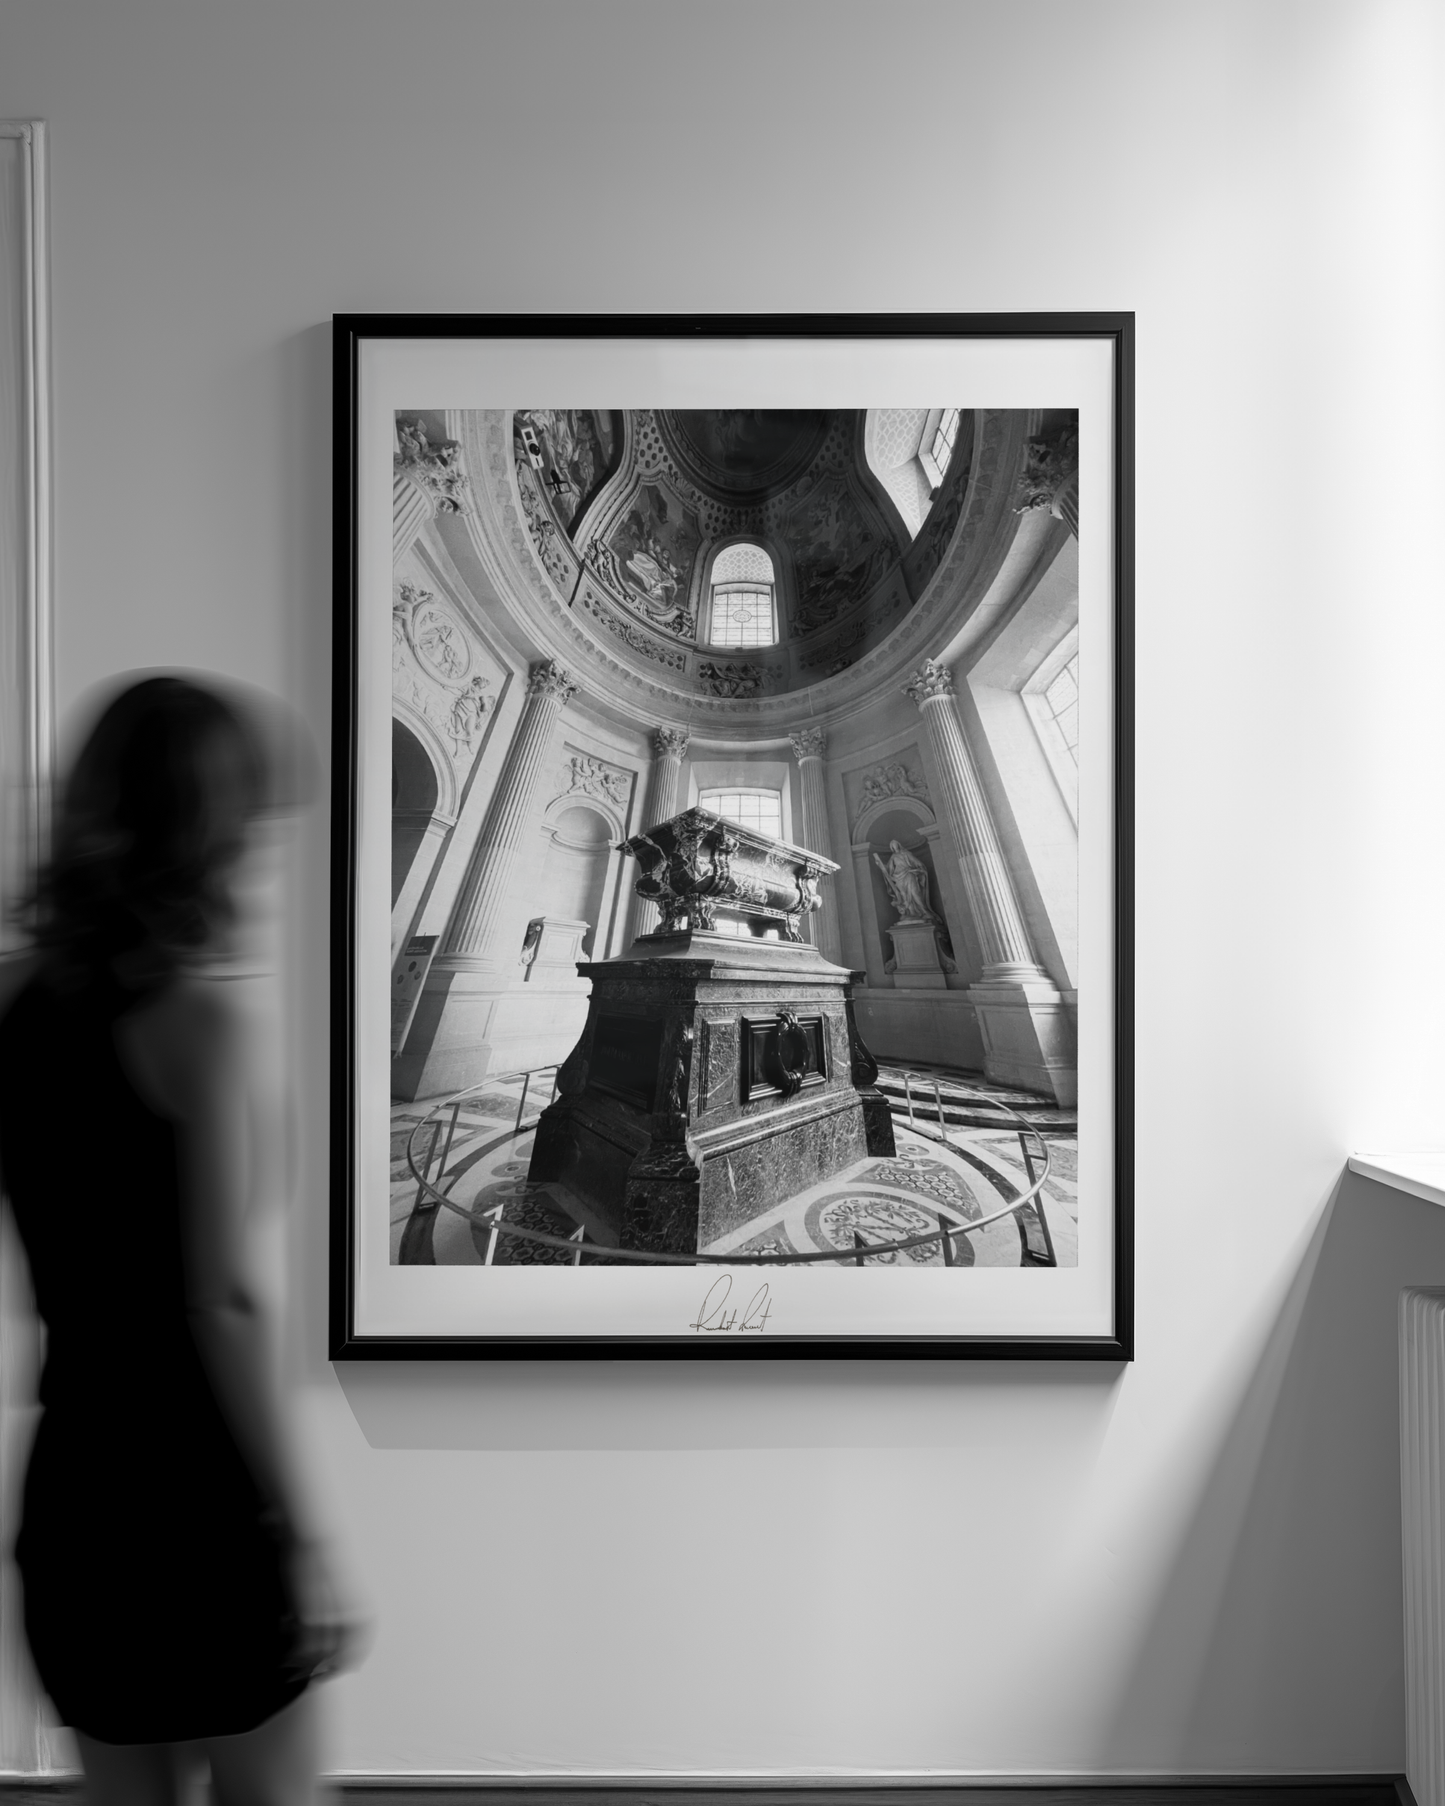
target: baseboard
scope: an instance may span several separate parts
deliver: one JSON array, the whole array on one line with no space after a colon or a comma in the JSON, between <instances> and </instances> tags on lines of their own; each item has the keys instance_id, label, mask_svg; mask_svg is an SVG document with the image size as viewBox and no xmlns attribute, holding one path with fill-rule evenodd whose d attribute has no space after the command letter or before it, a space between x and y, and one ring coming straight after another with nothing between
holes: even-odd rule
<instances>
[{"instance_id":1,"label":"baseboard","mask_svg":"<svg viewBox=\"0 0 1445 1806\"><path fill-rule=\"evenodd\" d=\"M798 1793L809 1795L808 1806L902 1806L908 1795L926 1796L927 1806L1109 1806L1417 1806L1405 1776L1396 1774L1143 1774L953 1775L904 1773L859 1775L675 1774L333 1774L326 1778L327 1787L362 1806L436 1806L435 1795L446 1792L449 1806L465 1806L465 1795L492 1806L578 1806L579 1796L590 1796L602 1806L656 1806L659 1795L688 1796L692 1806L707 1806L708 1797L725 1796L729 1806L740 1806L737 1795L747 1796L746 1806L797 1806ZM78 1772L39 1775L0 1774L0 1806L56 1806L59 1796L79 1795L82 1783Z\"/></svg>"}]
</instances>

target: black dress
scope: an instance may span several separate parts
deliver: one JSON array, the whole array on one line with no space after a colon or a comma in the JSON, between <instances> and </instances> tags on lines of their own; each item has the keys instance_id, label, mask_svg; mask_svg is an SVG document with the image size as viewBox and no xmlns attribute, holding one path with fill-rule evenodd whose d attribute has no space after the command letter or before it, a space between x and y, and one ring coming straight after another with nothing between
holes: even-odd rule
<instances>
[{"instance_id":1,"label":"black dress","mask_svg":"<svg viewBox=\"0 0 1445 1806\"><path fill-rule=\"evenodd\" d=\"M170 1742L238 1733L253 1728L295 1698L307 1684L290 1659L297 1643L279 1534L226 1425L193 1340L185 1311L177 1140L174 1126L144 1104L120 1065L116 1021L136 1000L105 976L62 989L41 973L19 994L0 1023L0 1171L26 1248L48 1341L40 1391L43 1414L28 1469L16 1556L23 1580L26 1633L42 1680L64 1722L106 1743Z\"/></svg>"}]
</instances>

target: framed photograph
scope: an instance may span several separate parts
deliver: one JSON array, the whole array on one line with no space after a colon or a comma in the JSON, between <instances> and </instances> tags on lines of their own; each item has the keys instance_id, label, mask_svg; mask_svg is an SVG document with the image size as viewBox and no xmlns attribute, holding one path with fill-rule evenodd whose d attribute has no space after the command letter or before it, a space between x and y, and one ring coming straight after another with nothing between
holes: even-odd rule
<instances>
[{"instance_id":1,"label":"framed photograph","mask_svg":"<svg viewBox=\"0 0 1445 1806\"><path fill-rule=\"evenodd\" d=\"M336 561L333 868L332 1358L859 1355L1130 1359L1132 1351L1131 755L1132 315L345 317L335 319Z\"/></svg>"}]
</instances>

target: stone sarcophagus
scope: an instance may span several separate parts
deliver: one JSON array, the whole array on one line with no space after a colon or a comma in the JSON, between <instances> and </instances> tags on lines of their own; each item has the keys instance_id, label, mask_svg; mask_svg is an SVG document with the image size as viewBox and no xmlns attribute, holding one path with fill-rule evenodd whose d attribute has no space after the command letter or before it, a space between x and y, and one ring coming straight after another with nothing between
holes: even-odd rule
<instances>
[{"instance_id":1,"label":"stone sarcophagus","mask_svg":"<svg viewBox=\"0 0 1445 1806\"><path fill-rule=\"evenodd\" d=\"M539 1121L528 1177L564 1185L597 1237L631 1248L687 1255L710 1247L782 1200L868 1156L894 1152L887 1102L872 1088L878 1069L858 1037L852 1011L852 974L800 939L801 921L817 905L818 881L836 868L830 861L694 809L625 843L644 869L636 891L659 905L662 924L617 958L577 966L593 986L583 1037L558 1073L558 1097Z\"/></svg>"},{"instance_id":2,"label":"stone sarcophagus","mask_svg":"<svg viewBox=\"0 0 1445 1806\"><path fill-rule=\"evenodd\" d=\"M656 903L662 916L661 933L668 933L685 924L695 930L712 931L720 918L755 938L766 938L772 929L785 941L800 942L803 916L819 907L819 880L838 869L834 862L696 807L623 843L642 868L636 894Z\"/></svg>"}]
</instances>

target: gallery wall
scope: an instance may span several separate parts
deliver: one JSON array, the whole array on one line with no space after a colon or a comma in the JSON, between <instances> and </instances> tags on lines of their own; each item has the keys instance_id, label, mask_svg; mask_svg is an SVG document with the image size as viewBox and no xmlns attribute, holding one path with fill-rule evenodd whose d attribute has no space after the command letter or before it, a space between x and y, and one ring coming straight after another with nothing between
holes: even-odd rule
<instances>
[{"instance_id":1,"label":"gallery wall","mask_svg":"<svg viewBox=\"0 0 1445 1806\"><path fill-rule=\"evenodd\" d=\"M332 1765L344 1771L1397 1771L1404 1758L1394 1320L1402 1283L1445 1283L1445 1214L1341 1173L1348 1150L1440 1139L1445 625L1436 566L1442 498L1441 70L1438 9L1401 0L1155 4L483 4L478 0L0 0L0 116L46 118L52 130L58 682L62 712L116 671L161 664L212 668L277 688L327 737L330 508L329 315L338 310L1135 309L1138 315L1138 1359L1130 1368L825 1362L743 1370L662 1362L330 1367L325 1359L327 821L314 810L295 848L287 1026L297 1119L287 1343L313 1457L376 1636L367 1664L329 1689Z\"/></svg>"}]
</instances>

